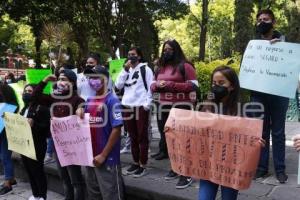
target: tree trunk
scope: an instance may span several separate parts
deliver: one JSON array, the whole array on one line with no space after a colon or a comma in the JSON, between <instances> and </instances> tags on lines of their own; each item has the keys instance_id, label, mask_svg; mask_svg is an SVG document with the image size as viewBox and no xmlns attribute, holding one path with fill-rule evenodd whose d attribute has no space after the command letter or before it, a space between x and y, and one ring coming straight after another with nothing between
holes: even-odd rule
<instances>
[{"instance_id":1,"label":"tree trunk","mask_svg":"<svg viewBox=\"0 0 300 200\"><path fill-rule=\"evenodd\" d=\"M36 58L35 62L36 62L35 68L40 69L38 68L42 68L41 63L41 48L42 40L40 35L37 35L35 38L35 44L36 54Z\"/></svg>"},{"instance_id":2,"label":"tree trunk","mask_svg":"<svg viewBox=\"0 0 300 200\"><path fill-rule=\"evenodd\" d=\"M209 4L208 0L203 0L202 3L202 18L200 28L200 32L199 45L200 43L199 50L199 56L198 56L200 61L204 61L205 60L206 42L207 29L208 19L208 4Z\"/></svg>"}]
</instances>

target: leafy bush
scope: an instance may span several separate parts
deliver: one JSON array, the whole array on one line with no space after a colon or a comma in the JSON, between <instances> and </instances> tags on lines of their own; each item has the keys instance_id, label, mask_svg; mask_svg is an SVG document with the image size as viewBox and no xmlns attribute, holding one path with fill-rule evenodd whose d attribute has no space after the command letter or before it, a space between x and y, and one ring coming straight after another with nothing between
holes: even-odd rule
<instances>
[{"instance_id":1,"label":"leafy bush","mask_svg":"<svg viewBox=\"0 0 300 200\"><path fill-rule=\"evenodd\" d=\"M221 65L227 65L231 67L238 73L239 73L240 61L240 56L235 56L235 57L223 59L224 60L215 60L209 63L201 62L195 63L196 73L200 87L203 99L204 98L205 99L207 95L207 94L210 90L210 78L212 73L215 68Z\"/></svg>"}]
</instances>

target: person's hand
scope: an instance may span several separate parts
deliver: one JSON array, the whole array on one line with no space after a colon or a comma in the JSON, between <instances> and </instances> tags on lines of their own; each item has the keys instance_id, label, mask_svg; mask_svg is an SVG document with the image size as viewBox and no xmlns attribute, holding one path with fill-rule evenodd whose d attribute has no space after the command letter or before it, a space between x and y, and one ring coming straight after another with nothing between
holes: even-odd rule
<instances>
[{"instance_id":1,"label":"person's hand","mask_svg":"<svg viewBox=\"0 0 300 200\"><path fill-rule=\"evenodd\" d=\"M30 126L33 127L34 121L32 118L27 118L27 120Z\"/></svg>"},{"instance_id":2,"label":"person's hand","mask_svg":"<svg viewBox=\"0 0 300 200\"><path fill-rule=\"evenodd\" d=\"M258 142L261 146L262 148L265 147L266 141L264 139L260 138L259 138Z\"/></svg>"},{"instance_id":3,"label":"person's hand","mask_svg":"<svg viewBox=\"0 0 300 200\"><path fill-rule=\"evenodd\" d=\"M294 144L293 143L294 148L298 151L300 151L300 134L297 135L293 138Z\"/></svg>"},{"instance_id":4,"label":"person's hand","mask_svg":"<svg viewBox=\"0 0 300 200\"><path fill-rule=\"evenodd\" d=\"M124 64L123 68L124 66L125 71L128 71L131 66L132 68L132 65L131 60L129 60Z\"/></svg>"},{"instance_id":5,"label":"person's hand","mask_svg":"<svg viewBox=\"0 0 300 200\"><path fill-rule=\"evenodd\" d=\"M85 116L84 109L82 108L78 108L76 111L76 115L82 119L84 119L84 114Z\"/></svg>"},{"instance_id":6,"label":"person's hand","mask_svg":"<svg viewBox=\"0 0 300 200\"><path fill-rule=\"evenodd\" d=\"M46 83L50 81L53 82L57 80L57 77L56 76L51 74L52 75L49 75L43 79L43 83L44 82Z\"/></svg>"},{"instance_id":7,"label":"person's hand","mask_svg":"<svg viewBox=\"0 0 300 200\"><path fill-rule=\"evenodd\" d=\"M269 41L271 42L269 43L273 44L277 42L283 41L282 40L278 38L275 38Z\"/></svg>"},{"instance_id":8,"label":"person's hand","mask_svg":"<svg viewBox=\"0 0 300 200\"><path fill-rule=\"evenodd\" d=\"M102 154L98 154L100 155L95 156L93 162L96 167L100 167L104 162L106 159Z\"/></svg>"},{"instance_id":9,"label":"person's hand","mask_svg":"<svg viewBox=\"0 0 300 200\"><path fill-rule=\"evenodd\" d=\"M161 88L164 88L166 85L166 81L162 80L161 81L157 81L157 83L156 81L157 87Z\"/></svg>"}]
</instances>

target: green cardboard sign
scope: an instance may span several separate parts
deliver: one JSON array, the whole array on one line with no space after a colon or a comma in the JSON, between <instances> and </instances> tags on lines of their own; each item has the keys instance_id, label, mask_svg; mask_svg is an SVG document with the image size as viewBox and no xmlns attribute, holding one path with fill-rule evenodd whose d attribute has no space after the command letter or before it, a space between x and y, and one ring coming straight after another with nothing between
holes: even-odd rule
<instances>
[{"instance_id":1,"label":"green cardboard sign","mask_svg":"<svg viewBox=\"0 0 300 200\"><path fill-rule=\"evenodd\" d=\"M26 79L27 83L32 84L37 84L41 81L47 76L51 74L53 74L52 73L51 69L27 69L26 72ZM50 93L52 90L52 83L48 82L48 83L44 90L43 91L44 94L50 94Z\"/></svg>"},{"instance_id":2,"label":"green cardboard sign","mask_svg":"<svg viewBox=\"0 0 300 200\"><path fill-rule=\"evenodd\" d=\"M120 72L122 71L124 63L125 63L126 58L122 58L122 59L115 60L111 60L109 63L109 72L111 77L113 81L114 83L116 79Z\"/></svg>"},{"instance_id":3,"label":"green cardboard sign","mask_svg":"<svg viewBox=\"0 0 300 200\"><path fill-rule=\"evenodd\" d=\"M19 108L19 112L21 109L22 108L24 107L23 98L22 100L22 95L24 88L26 84L26 82L24 81L18 81L17 83L13 83L9 84L10 88L11 86L14 91L16 95L20 110Z\"/></svg>"}]
</instances>

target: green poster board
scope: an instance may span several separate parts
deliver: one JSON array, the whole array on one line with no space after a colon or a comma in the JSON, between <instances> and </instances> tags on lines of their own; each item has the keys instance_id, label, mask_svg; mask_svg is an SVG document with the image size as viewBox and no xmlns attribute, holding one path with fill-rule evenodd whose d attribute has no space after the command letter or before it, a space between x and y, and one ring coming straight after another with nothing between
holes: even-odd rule
<instances>
[{"instance_id":1,"label":"green poster board","mask_svg":"<svg viewBox=\"0 0 300 200\"><path fill-rule=\"evenodd\" d=\"M52 73L51 69L27 69L26 72L26 79L27 83L32 84L37 84L47 76L51 74L53 74ZM45 94L50 94L50 93L52 90L52 83L49 82L45 88L43 92Z\"/></svg>"},{"instance_id":2,"label":"green poster board","mask_svg":"<svg viewBox=\"0 0 300 200\"><path fill-rule=\"evenodd\" d=\"M111 60L109 63L109 72L111 77L113 81L114 82L115 82L117 77L122 70L123 68L123 66L125 62L126 58L122 58L122 59L115 60Z\"/></svg>"},{"instance_id":3,"label":"green poster board","mask_svg":"<svg viewBox=\"0 0 300 200\"><path fill-rule=\"evenodd\" d=\"M14 91L16 95L19 106L19 111L23 108L24 104L23 102L22 95L24 88L26 84L26 82L24 81L18 81L17 83L13 83L9 84L10 88L11 86Z\"/></svg>"}]
</instances>

